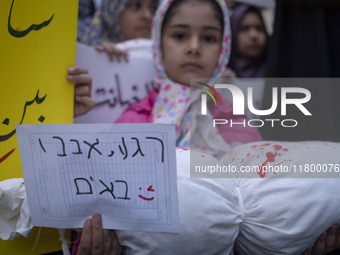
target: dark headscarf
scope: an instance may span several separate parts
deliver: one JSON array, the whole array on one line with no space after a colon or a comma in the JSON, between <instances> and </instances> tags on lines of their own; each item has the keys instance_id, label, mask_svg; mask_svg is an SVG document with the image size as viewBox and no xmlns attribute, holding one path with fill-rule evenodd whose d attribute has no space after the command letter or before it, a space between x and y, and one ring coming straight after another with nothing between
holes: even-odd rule
<instances>
[{"instance_id":1,"label":"dark headscarf","mask_svg":"<svg viewBox=\"0 0 340 255\"><path fill-rule=\"evenodd\" d=\"M336 0L306 0L302 1L290 0L277 0L276 4L275 23L268 56L268 77L340 77L340 35L339 31L340 23L340 1Z\"/></svg>"},{"instance_id":2,"label":"dark headscarf","mask_svg":"<svg viewBox=\"0 0 340 255\"><path fill-rule=\"evenodd\" d=\"M292 129L280 127L276 128L261 128L262 136L267 140L316 140L340 142L340 103L339 98L340 92L339 79L314 79L317 78L340 77L340 35L339 31L340 23L340 0L277 0L274 27L269 49L268 60L268 70L267 77L290 78L312 78L302 83L300 79L291 84L280 85L276 83L267 85L264 95L264 109L268 109L271 104L272 87L304 87L311 91L312 98L308 105L308 109L314 116L307 118L300 116L298 110L291 113L289 118L299 120L298 126ZM282 118L279 113L271 115L271 119ZM339 250L331 254L340 254Z\"/></svg>"},{"instance_id":3,"label":"dark headscarf","mask_svg":"<svg viewBox=\"0 0 340 255\"><path fill-rule=\"evenodd\" d=\"M95 6L92 0L79 0L78 15L77 35L77 39L80 40L81 40L82 37L88 26L90 26L94 15L96 10L95 7Z\"/></svg>"},{"instance_id":4,"label":"dark headscarf","mask_svg":"<svg viewBox=\"0 0 340 255\"><path fill-rule=\"evenodd\" d=\"M256 58L251 58L242 56L239 52L237 44L238 44L237 40L238 36L237 36L241 22L247 12L251 10L257 13L261 20L264 25L263 18L261 12L258 8L252 6L241 4L234 8L233 13L230 18L231 24L232 40L232 44L230 62L229 66L232 70L236 72L237 77L246 78L260 78L265 77L266 69L266 52L268 41L268 35L265 29L266 39L266 44L265 49L262 55Z\"/></svg>"}]
</instances>

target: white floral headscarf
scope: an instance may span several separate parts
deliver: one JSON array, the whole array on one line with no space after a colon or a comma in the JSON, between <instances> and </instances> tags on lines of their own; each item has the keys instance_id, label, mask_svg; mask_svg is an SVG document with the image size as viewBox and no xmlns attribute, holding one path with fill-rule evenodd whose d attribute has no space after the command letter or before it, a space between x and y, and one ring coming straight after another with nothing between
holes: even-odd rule
<instances>
[{"instance_id":1,"label":"white floral headscarf","mask_svg":"<svg viewBox=\"0 0 340 255\"><path fill-rule=\"evenodd\" d=\"M189 87L176 83L167 77L164 69L162 52L161 47L161 32L163 20L166 13L173 0L164 0L155 14L152 31L154 44L153 49L153 55L156 71L156 85L159 89L159 93L154 106L152 114L154 123L164 123L175 124L177 136L177 146L185 148L195 148L212 155L223 154L231 148L224 140L218 132L216 128L212 128L212 117L210 113L205 116L200 116L200 99L201 91L197 89L190 89ZM228 10L224 0L216 0L220 6L224 16L224 31L220 56L215 70L213 76L216 80L226 68L230 57L231 37Z\"/></svg>"}]
</instances>

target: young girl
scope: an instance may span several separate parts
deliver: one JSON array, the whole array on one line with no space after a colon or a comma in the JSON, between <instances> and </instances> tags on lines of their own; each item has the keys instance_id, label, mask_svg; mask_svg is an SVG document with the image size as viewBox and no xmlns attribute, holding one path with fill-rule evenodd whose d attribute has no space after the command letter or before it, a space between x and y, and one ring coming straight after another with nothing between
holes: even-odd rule
<instances>
[{"instance_id":1,"label":"young girl","mask_svg":"<svg viewBox=\"0 0 340 255\"><path fill-rule=\"evenodd\" d=\"M80 37L80 42L90 45L94 45L97 50L107 52L111 60L113 60L113 56L116 56L118 60L122 57L127 61L127 52L116 48L114 44L122 41L140 38L151 38L151 30L153 17L158 5L158 0L103 0L100 11L97 18L95 18L90 27L84 32L84 36Z\"/></svg>"},{"instance_id":2,"label":"young girl","mask_svg":"<svg viewBox=\"0 0 340 255\"><path fill-rule=\"evenodd\" d=\"M197 89L190 94L190 78L218 77L225 69L229 59L230 47L230 33L228 12L224 0L213 1L209 0L167 0L162 3L155 16L153 25L154 57L157 72L156 81L157 89L153 89L140 103L133 105L124 112L117 122L133 123L175 123L177 136L177 146L189 148L190 128L194 139L190 146L220 156L236 144L260 140L261 138L257 130L250 128L226 127L212 128L211 118L232 118L236 121L242 121L244 116L236 118L232 113L232 106L230 102L223 102L223 106L212 108L206 118L199 116L200 106L200 94ZM112 230L101 230L101 215L95 214L92 219L85 222L83 232L78 250L79 239L74 245L73 254L90 254L94 247L102 255L115 249L116 254L121 254L117 245L117 239L114 235Z\"/></svg>"},{"instance_id":3,"label":"young girl","mask_svg":"<svg viewBox=\"0 0 340 255\"><path fill-rule=\"evenodd\" d=\"M140 102L128 108L116 122L121 123L146 123L150 122L175 124L177 135L177 146L187 148L191 142L190 147L218 157L222 155L232 147L238 144L261 140L261 137L256 129L241 125L217 125L217 129L212 126L213 119L225 119L240 123L245 120L245 116L233 116L231 103L225 100L222 105L212 106L209 113L205 116L200 115L201 99L200 89L193 89L190 93L190 78L197 78L212 77L216 79L224 72L229 59L231 41L227 8L223 1L192 0L184 1L175 0L164 3L157 12L154 21L153 33L154 47L154 60L156 67L156 88L151 91L149 95Z\"/></svg>"}]
</instances>

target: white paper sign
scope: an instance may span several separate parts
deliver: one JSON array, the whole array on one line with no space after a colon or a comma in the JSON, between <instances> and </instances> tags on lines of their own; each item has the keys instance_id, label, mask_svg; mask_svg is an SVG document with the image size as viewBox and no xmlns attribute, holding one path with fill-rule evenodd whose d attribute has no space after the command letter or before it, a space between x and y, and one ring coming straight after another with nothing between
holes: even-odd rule
<instances>
[{"instance_id":1,"label":"white paper sign","mask_svg":"<svg viewBox=\"0 0 340 255\"><path fill-rule=\"evenodd\" d=\"M60 228L81 228L86 218L90 217L95 211L102 214L104 228L113 229L164 232L177 232L179 227L175 146L175 130L173 125L149 124L77 124L75 125L17 125L17 131L24 179L31 216L33 225Z\"/></svg>"},{"instance_id":2,"label":"white paper sign","mask_svg":"<svg viewBox=\"0 0 340 255\"><path fill-rule=\"evenodd\" d=\"M75 118L74 123L113 123L127 107L140 101L147 95L154 84L155 72L152 56L152 40L139 39L124 42L116 45L118 48L127 50L129 55L129 63L123 60L119 63L116 59L112 63L105 52L97 52L94 48L78 43L76 55L76 65L81 66L87 69L92 77L92 97L96 103L95 108L85 115Z\"/></svg>"}]
</instances>

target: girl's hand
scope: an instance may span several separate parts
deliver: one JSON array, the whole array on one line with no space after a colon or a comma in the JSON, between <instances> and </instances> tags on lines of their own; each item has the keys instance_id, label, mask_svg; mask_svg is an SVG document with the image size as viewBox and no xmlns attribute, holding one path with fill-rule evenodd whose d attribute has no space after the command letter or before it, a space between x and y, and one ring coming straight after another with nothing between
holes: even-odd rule
<instances>
[{"instance_id":1,"label":"girl's hand","mask_svg":"<svg viewBox=\"0 0 340 255\"><path fill-rule=\"evenodd\" d=\"M339 225L333 225L317 239L313 246L307 249L302 255L324 255L333 251L340 248L340 229Z\"/></svg>"},{"instance_id":2,"label":"girl's hand","mask_svg":"<svg viewBox=\"0 0 340 255\"><path fill-rule=\"evenodd\" d=\"M111 255L118 255L122 254L122 246L120 245L114 230L108 230L102 229L102 216L98 213L94 213L91 219L87 219L84 224L77 255L100 255L104 254Z\"/></svg>"},{"instance_id":3,"label":"girl's hand","mask_svg":"<svg viewBox=\"0 0 340 255\"><path fill-rule=\"evenodd\" d=\"M89 75L87 70L83 68L79 67L75 66L77 67L72 67L68 69L68 71L67 80L75 85L75 89L74 96L75 94L74 111L74 117L76 117L85 114L95 107L95 102L91 97L92 77Z\"/></svg>"},{"instance_id":4,"label":"girl's hand","mask_svg":"<svg viewBox=\"0 0 340 255\"><path fill-rule=\"evenodd\" d=\"M127 63L128 61L128 52L124 50L119 50L121 49L116 48L115 44L111 43L104 43L101 45L94 46L95 49L100 52L105 52L108 54L110 61L114 61L114 57L116 57L119 63L123 58Z\"/></svg>"}]
</instances>

